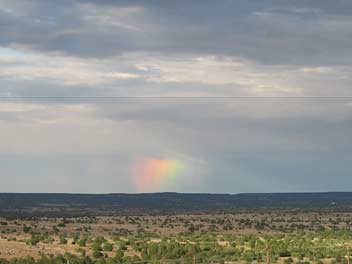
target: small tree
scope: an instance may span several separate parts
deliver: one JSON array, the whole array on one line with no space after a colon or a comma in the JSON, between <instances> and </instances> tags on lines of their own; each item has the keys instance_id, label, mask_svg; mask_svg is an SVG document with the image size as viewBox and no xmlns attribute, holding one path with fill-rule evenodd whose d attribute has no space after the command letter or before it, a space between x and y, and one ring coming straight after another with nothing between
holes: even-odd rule
<instances>
[{"instance_id":1,"label":"small tree","mask_svg":"<svg viewBox=\"0 0 352 264\"><path fill-rule=\"evenodd\" d=\"M67 244L67 240L64 236L60 236L59 241L60 244Z\"/></svg>"}]
</instances>

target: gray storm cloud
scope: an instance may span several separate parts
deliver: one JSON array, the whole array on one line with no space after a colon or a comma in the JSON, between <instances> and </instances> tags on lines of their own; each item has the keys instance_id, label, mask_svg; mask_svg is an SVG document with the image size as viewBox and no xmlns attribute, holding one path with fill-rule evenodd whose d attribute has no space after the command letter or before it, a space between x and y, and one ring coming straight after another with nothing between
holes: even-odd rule
<instances>
[{"instance_id":1,"label":"gray storm cloud","mask_svg":"<svg viewBox=\"0 0 352 264\"><path fill-rule=\"evenodd\" d=\"M352 131L352 55L352 5L350 1L203 1L59 1L53 2L0 0L0 159L1 191L38 192L136 192L129 168L141 157L164 160L176 159L183 163L191 173L174 185L167 185L166 189L155 188L151 191L218 192L314 191L349 190L351 185L351 160L352 142L349 136Z\"/></svg>"}]
</instances>

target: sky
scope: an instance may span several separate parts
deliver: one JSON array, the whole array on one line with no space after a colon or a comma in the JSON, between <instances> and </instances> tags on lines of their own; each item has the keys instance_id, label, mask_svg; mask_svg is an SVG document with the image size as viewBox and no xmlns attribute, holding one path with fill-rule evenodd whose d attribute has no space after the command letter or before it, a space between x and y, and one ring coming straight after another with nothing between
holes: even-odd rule
<instances>
[{"instance_id":1,"label":"sky","mask_svg":"<svg viewBox=\"0 0 352 264\"><path fill-rule=\"evenodd\" d=\"M154 0L64 0L60 1L18 0L0 0L0 192L68 192L73 193L196 192L219 193L333 191L352 191L352 0L180 0L176 1Z\"/></svg>"}]
</instances>

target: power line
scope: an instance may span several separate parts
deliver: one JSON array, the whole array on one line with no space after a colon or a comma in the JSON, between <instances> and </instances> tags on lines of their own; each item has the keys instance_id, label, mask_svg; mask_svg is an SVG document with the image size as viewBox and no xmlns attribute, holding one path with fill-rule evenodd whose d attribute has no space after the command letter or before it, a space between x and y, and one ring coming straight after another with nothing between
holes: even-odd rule
<instances>
[{"instance_id":1,"label":"power line","mask_svg":"<svg viewBox=\"0 0 352 264\"><path fill-rule=\"evenodd\" d=\"M352 96L0 96L0 100L148 100L152 99L165 100L191 100L195 99L206 100L215 100L219 99L219 100L254 99L269 99L302 100L318 99L319 100L347 100L352 99Z\"/></svg>"}]
</instances>

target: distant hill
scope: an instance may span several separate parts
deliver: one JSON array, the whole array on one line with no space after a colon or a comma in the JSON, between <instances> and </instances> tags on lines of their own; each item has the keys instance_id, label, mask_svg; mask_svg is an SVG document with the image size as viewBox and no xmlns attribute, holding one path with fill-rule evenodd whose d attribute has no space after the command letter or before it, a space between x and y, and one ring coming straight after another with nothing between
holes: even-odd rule
<instances>
[{"instance_id":1,"label":"distant hill","mask_svg":"<svg viewBox=\"0 0 352 264\"><path fill-rule=\"evenodd\" d=\"M37 194L0 193L0 215L6 216L31 215L55 216L94 215L137 214L153 214L192 213L227 212L239 210L269 208L274 208L302 210L309 208L323 209L352 208L352 192L329 192L325 193L263 193L231 194L175 193L125 194L47 194L43 193Z\"/></svg>"}]
</instances>

